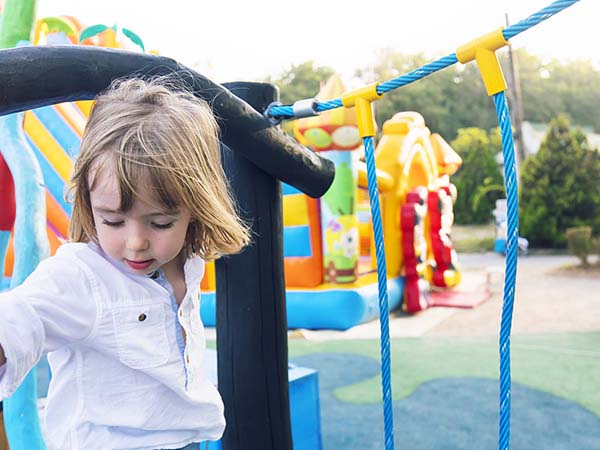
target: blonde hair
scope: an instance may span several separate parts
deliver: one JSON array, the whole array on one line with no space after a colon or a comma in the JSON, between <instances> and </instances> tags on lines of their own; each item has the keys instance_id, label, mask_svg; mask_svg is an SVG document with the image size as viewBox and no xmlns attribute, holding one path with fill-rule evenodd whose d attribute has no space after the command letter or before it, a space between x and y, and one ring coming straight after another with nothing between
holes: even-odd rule
<instances>
[{"instance_id":1,"label":"blonde hair","mask_svg":"<svg viewBox=\"0 0 600 450\"><path fill-rule=\"evenodd\" d=\"M137 196L136 188L141 176L147 176L154 189L155 198L170 210L183 206L190 212L191 218L183 250L186 257L197 254L206 259L213 259L222 255L236 253L249 243L249 230L237 214L221 164L217 123L208 105L190 93L168 87L164 79L145 80L139 79L118 80L97 97L83 136L79 155L75 163L69 197L73 200L73 209L69 232L70 241L81 242L97 241L89 193L99 169L108 162L115 169L120 195L120 210L125 212L131 208Z\"/></svg>"}]
</instances>

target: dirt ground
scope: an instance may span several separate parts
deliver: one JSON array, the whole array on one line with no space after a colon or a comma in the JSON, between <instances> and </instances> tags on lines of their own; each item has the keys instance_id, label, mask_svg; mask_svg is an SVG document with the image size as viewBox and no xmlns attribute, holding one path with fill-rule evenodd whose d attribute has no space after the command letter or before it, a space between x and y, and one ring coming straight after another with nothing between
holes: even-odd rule
<instances>
[{"instance_id":1,"label":"dirt ground","mask_svg":"<svg viewBox=\"0 0 600 450\"><path fill-rule=\"evenodd\" d=\"M569 256L531 256L521 256L518 261L517 281L513 317L512 334L578 331L600 331L600 270L594 269L586 271L573 268L579 264L576 258ZM474 309L456 310L453 314L425 333L429 335L471 335L498 334L502 307L505 258L501 254L488 253L484 254L464 254L459 256L462 265L465 282L472 284L468 288L491 289L492 295L490 299Z\"/></svg>"},{"instance_id":2,"label":"dirt ground","mask_svg":"<svg viewBox=\"0 0 600 450\"><path fill-rule=\"evenodd\" d=\"M518 261L516 294L513 312L512 335L580 331L600 331L600 270L581 271L572 269L578 264L577 258L571 256L551 255L521 255ZM505 257L491 252L487 253L458 254L458 259L461 265L463 280L456 289L460 292L489 294L489 299L473 309L448 308L442 307L431 308L414 315L408 315L401 311L393 311L390 316L390 337L447 336L497 336L499 332L502 307ZM313 340L348 339L379 339L379 322L375 320L344 331L320 330L296 330L292 336Z\"/></svg>"}]
</instances>

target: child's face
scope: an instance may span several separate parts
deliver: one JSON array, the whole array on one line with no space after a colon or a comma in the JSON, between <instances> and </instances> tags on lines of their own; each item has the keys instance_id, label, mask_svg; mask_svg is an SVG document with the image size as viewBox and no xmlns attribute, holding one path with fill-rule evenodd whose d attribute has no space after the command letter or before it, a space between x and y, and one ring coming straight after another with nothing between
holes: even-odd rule
<instances>
[{"instance_id":1,"label":"child's face","mask_svg":"<svg viewBox=\"0 0 600 450\"><path fill-rule=\"evenodd\" d=\"M126 212L119 211L120 197L117 180L110 167L105 167L96 175L94 186L90 193L90 198L97 236L100 247L113 259L123 264L127 269L136 274L147 275L161 267L167 276L173 273L180 273L182 269L182 262L178 256L183 248L191 214L184 208L169 212L154 197L149 194L152 190L148 180L142 178L136 190L142 194L134 203L132 208Z\"/></svg>"}]
</instances>

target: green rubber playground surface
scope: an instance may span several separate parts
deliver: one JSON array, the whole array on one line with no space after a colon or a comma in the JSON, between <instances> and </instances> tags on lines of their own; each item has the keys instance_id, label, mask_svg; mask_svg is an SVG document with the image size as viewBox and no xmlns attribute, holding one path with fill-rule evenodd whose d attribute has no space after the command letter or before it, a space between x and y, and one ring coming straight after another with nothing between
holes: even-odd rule
<instances>
[{"instance_id":1,"label":"green rubber playground surface","mask_svg":"<svg viewBox=\"0 0 600 450\"><path fill-rule=\"evenodd\" d=\"M391 340L392 388L396 449L474 449L497 448L498 398L498 338L484 337L422 337ZM600 449L600 332L535 335L518 335L511 338L512 372L511 449ZM321 421L324 450L344 448L384 449L379 357L379 340L355 340L313 341L289 339L290 362L319 370Z\"/></svg>"}]
</instances>

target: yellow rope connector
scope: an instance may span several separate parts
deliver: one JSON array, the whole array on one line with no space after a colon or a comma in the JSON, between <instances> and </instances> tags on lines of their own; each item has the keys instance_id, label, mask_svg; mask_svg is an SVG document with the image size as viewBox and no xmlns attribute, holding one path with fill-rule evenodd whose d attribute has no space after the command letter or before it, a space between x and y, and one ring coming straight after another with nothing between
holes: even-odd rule
<instances>
[{"instance_id":1,"label":"yellow rope connector","mask_svg":"<svg viewBox=\"0 0 600 450\"><path fill-rule=\"evenodd\" d=\"M503 36L503 27L482 36L458 48L456 54L458 61L464 64L469 62L475 59L477 63L488 94L490 96L508 89L495 51L509 44Z\"/></svg>"},{"instance_id":2,"label":"yellow rope connector","mask_svg":"<svg viewBox=\"0 0 600 450\"><path fill-rule=\"evenodd\" d=\"M371 103L375 100L382 98L384 94L378 94L376 90L379 83L375 83L343 94L341 98L343 106L347 108L356 107L356 111L359 133L362 138L375 135L375 125Z\"/></svg>"}]
</instances>

